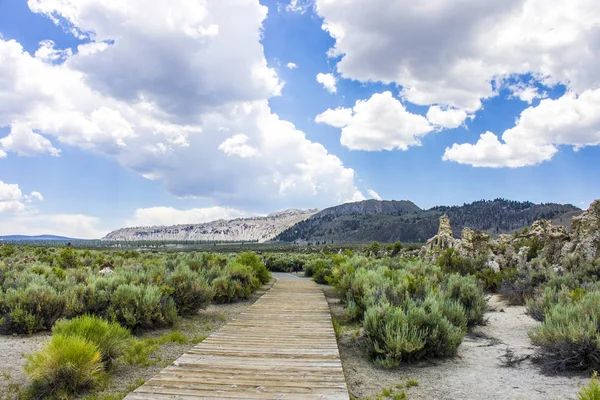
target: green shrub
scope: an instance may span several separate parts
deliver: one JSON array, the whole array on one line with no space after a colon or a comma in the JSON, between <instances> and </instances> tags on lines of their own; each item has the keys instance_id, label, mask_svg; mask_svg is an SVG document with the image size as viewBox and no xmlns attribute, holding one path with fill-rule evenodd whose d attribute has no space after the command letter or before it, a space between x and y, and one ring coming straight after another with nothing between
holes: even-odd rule
<instances>
[{"instance_id":1,"label":"green shrub","mask_svg":"<svg viewBox=\"0 0 600 400\"><path fill-rule=\"evenodd\" d=\"M235 297L236 293L236 285L242 285L238 282L232 281L228 276L222 276L217 278L212 281L212 286L214 293L214 298L215 302L220 303L228 303L233 301Z\"/></svg>"},{"instance_id":2,"label":"green shrub","mask_svg":"<svg viewBox=\"0 0 600 400\"><path fill-rule=\"evenodd\" d=\"M11 332L28 333L33 333L41 330L50 329L56 320L62 316L65 308L65 299L57 293L55 289L48 285L33 283L23 289L10 289L3 295L3 299L1 305L3 309L2 313L5 317L5 325L3 329Z\"/></svg>"},{"instance_id":3,"label":"green shrub","mask_svg":"<svg viewBox=\"0 0 600 400\"><path fill-rule=\"evenodd\" d=\"M205 308L211 301L214 295L213 291L204 277L194 272L186 265L179 265L175 270L168 278L168 284L173 289L172 294L174 300L178 311L181 315L191 315L195 313L200 309Z\"/></svg>"},{"instance_id":4,"label":"green shrub","mask_svg":"<svg viewBox=\"0 0 600 400\"><path fill-rule=\"evenodd\" d=\"M559 302L550 307L546 312L544 322L529 334L533 344L539 346L536 353L535 361L539 362L546 371L557 372L572 370L597 370L600 366L600 334L599 330L600 312L600 292L588 292L578 301Z\"/></svg>"},{"instance_id":5,"label":"green shrub","mask_svg":"<svg viewBox=\"0 0 600 400\"><path fill-rule=\"evenodd\" d=\"M236 255L235 262L251 267L254 273L259 280L263 284L268 283L272 277L270 271L266 267L259 257L254 253L250 252L247 252Z\"/></svg>"},{"instance_id":6,"label":"green shrub","mask_svg":"<svg viewBox=\"0 0 600 400\"><path fill-rule=\"evenodd\" d=\"M370 355L378 365L388 368L397 366L403 361L417 360L432 357L442 357L454 355L466 332L466 326L455 326L444 314L444 309L452 310L454 316L459 315L461 308L458 304L449 300L431 298L425 306L420 306L413 302L409 302L405 308L392 306L388 303L384 303L371 307L366 310L363 323L368 351ZM463 321L467 321L463 314Z\"/></svg>"},{"instance_id":7,"label":"green shrub","mask_svg":"<svg viewBox=\"0 0 600 400\"><path fill-rule=\"evenodd\" d=\"M162 312L162 293L159 287L151 285L143 285L139 286L128 284L119 286L111 296L111 303L108 312L109 316L121 324L131 329L146 328L150 328L163 325L166 322Z\"/></svg>"},{"instance_id":8,"label":"green shrub","mask_svg":"<svg viewBox=\"0 0 600 400\"><path fill-rule=\"evenodd\" d=\"M60 320L53 326L53 335L74 336L83 338L96 345L100 352L103 360L108 366L121 355L126 342L130 335L129 329L121 327L117 322L110 322L94 316L89 315L85 315L69 320Z\"/></svg>"},{"instance_id":9,"label":"green shrub","mask_svg":"<svg viewBox=\"0 0 600 400\"><path fill-rule=\"evenodd\" d=\"M600 400L600 384L598 381L598 376L597 372L594 372L591 380L588 386L582 387L580 391L577 396L578 400Z\"/></svg>"},{"instance_id":10,"label":"green shrub","mask_svg":"<svg viewBox=\"0 0 600 400\"><path fill-rule=\"evenodd\" d=\"M455 274L453 274L448 277L446 285L446 289L448 297L457 301L463 306L466 313L468 326L471 326L484 323L484 314L487 308L487 303L485 299L481 288L473 276L462 276Z\"/></svg>"},{"instance_id":11,"label":"green shrub","mask_svg":"<svg viewBox=\"0 0 600 400\"><path fill-rule=\"evenodd\" d=\"M54 395L65 397L69 394L74 394L93 387L98 383L102 376L102 368L101 355L96 345L80 337L74 336L54 335L42 350L26 357L25 371L31 378L33 382L33 390L37 398L45 398Z\"/></svg>"},{"instance_id":12,"label":"green shrub","mask_svg":"<svg viewBox=\"0 0 600 400\"><path fill-rule=\"evenodd\" d=\"M78 268L81 264L78 256L75 250L71 247L67 247L62 250L57 258L57 263L59 267L63 269L74 268Z\"/></svg>"}]
</instances>

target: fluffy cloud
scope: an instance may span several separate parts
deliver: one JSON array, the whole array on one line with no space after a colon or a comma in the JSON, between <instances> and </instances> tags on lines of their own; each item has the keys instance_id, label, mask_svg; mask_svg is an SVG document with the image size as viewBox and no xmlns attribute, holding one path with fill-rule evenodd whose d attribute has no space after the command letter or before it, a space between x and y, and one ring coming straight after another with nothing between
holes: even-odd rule
<instances>
[{"instance_id":1,"label":"fluffy cloud","mask_svg":"<svg viewBox=\"0 0 600 400\"><path fill-rule=\"evenodd\" d=\"M219 145L218 149L222 151L228 155L235 155L244 158L257 156L259 153L257 149L247 144L249 137L243 134L237 134L229 138Z\"/></svg>"},{"instance_id":2,"label":"fluffy cloud","mask_svg":"<svg viewBox=\"0 0 600 400\"><path fill-rule=\"evenodd\" d=\"M548 96L540 87L564 84L570 93L564 98L527 109L521 116L515 127L504 133L501 142L493 133L485 132L476 144L456 144L445 152L444 159L480 166L516 166L533 165L552 158L560 144L577 146L592 145L598 142L594 118L582 109L591 102L592 92L600 87L600 73L597 67L600 61L600 2L593 0L556 0L550 8L546 0L510 0L499 2L489 2L477 0L422 1L396 0L316 0L316 12L324 18L323 28L335 39L335 46L328 52L331 57L341 57L336 70L344 78L397 84L406 100L419 105L432 105L427 116L430 122L440 127L457 127L464 121L463 112L471 113L480 109L483 100L497 95L503 87L512 91L512 96L531 104L536 99Z\"/></svg>"},{"instance_id":3,"label":"fluffy cloud","mask_svg":"<svg viewBox=\"0 0 600 400\"><path fill-rule=\"evenodd\" d=\"M372 198L376 200L382 200L382 198L377 192L372 189L370 189L369 188L368 193L371 197Z\"/></svg>"},{"instance_id":4,"label":"fluffy cloud","mask_svg":"<svg viewBox=\"0 0 600 400\"><path fill-rule=\"evenodd\" d=\"M203 223L223 219L229 219L249 216L243 211L225 207L219 207L199 208L184 210L180 210L170 207L153 207L151 208L137 209L134 214L133 218L126 222L127 227L150 226L157 226L181 224Z\"/></svg>"},{"instance_id":5,"label":"fluffy cloud","mask_svg":"<svg viewBox=\"0 0 600 400\"><path fill-rule=\"evenodd\" d=\"M18 123L14 123L11 127L9 135L1 139L0 140L0 148L4 151L2 152L10 151L22 156L34 156L40 154L47 153L53 156L58 157L60 154L60 150L54 147L48 139L39 134L35 133L28 127Z\"/></svg>"},{"instance_id":6,"label":"fluffy cloud","mask_svg":"<svg viewBox=\"0 0 600 400\"><path fill-rule=\"evenodd\" d=\"M333 74L329 73L325 74L323 73L319 73L316 77L317 82L323 85L323 87L331 93L336 93L337 91L336 83L337 81L336 77Z\"/></svg>"},{"instance_id":7,"label":"fluffy cloud","mask_svg":"<svg viewBox=\"0 0 600 400\"><path fill-rule=\"evenodd\" d=\"M523 101L529 103L527 104L532 104L533 100L539 98L547 98L547 92L540 92L538 88L534 86L525 84L521 82L520 83L509 85L508 89L512 92L512 98L518 98Z\"/></svg>"},{"instance_id":8,"label":"fluffy cloud","mask_svg":"<svg viewBox=\"0 0 600 400\"><path fill-rule=\"evenodd\" d=\"M155 0L150 3L143 0L128 1L126 6L116 1L88 0L31 0L27 3L32 11L57 19L59 23L73 27L79 35L91 38L96 43L114 43L103 50L75 56L68 60L71 67L84 73L86 82L93 89L120 100L137 102L143 99L180 118L190 119L200 111L232 102L263 99L280 93L282 85L274 70L267 66L260 40L260 31L268 10L254 0L191 1L185 0Z\"/></svg>"},{"instance_id":9,"label":"fluffy cloud","mask_svg":"<svg viewBox=\"0 0 600 400\"><path fill-rule=\"evenodd\" d=\"M294 69L298 68L297 64L296 64L292 62L288 62L287 64L287 68L290 69Z\"/></svg>"},{"instance_id":10,"label":"fluffy cloud","mask_svg":"<svg viewBox=\"0 0 600 400\"><path fill-rule=\"evenodd\" d=\"M289 12L295 12L304 13L309 8L311 0L290 0L289 4L286 5L285 10Z\"/></svg>"},{"instance_id":11,"label":"fluffy cloud","mask_svg":"<svg viewBox=\"0 0 600 400\"><path fill-rule=\"evenodd\" d=\"M336 68L343 77L363 81L379 81L401 85L403 97L414 103L425 105L437 104L448 105L468 111L475 111L481 107L481 100L498 94L494 85L500 78L516 74L531 73L546 84L564 83L579 92L598 84L600 80L596 67L600 61L600 43L597 39L600 20L600 3L594 0L557 0L549 8L546 0L510 0L499 2L488 2L477 0L428 1L417 2L406 0L360 0L353 2L342 0L316 0L316 11L324 20L324 27L335 40L335 45L329 54L342 57Z\"/></svg>"},{"instance_id":12,"label":"fluffy cloud","mask_svg":"<svg viewBox=\"0 0 600 400\"><path fill-rule=\"evenodd\" d=\"M408 112L402 103L393 97L390 91L377 93L367 100L359 100L352 109L339 108L334 110L329 109L316 117L315 121L328 124L335 127L342 128L341 139L341 144L352 150L366 150L370 151L399 149L406 150L411 146L420 146L420 138L434 129L429 123L425 117Z\"/></svg>"},{"instance_id":13,"label":"fluffy cloud","mask_svg":"<svg viewBox=\"0 0 600 400\"><path fill-rule=\"evenodd\" d=\"M354 183L354 172L321 145L310 141L290 123L272 114L267 98L280 94L282 84L274 70L267 66L260 40L262 24L268 10L256 0L233 0L201 2L156 0L150 5L140 0L124 3L96 0L29 0L30 10L43 14L90 41L79 46L76 53L55 49L52 42L44 42L33 56L14 40L0 40L0 126L25 127L35 136L37 147L51 154L55 150L47 139L114 157L121 165L151 179L161 180L171 193L183 197L210 198L219 204L270 207L320 207L356 198L358 191ZM0 157L7 155L3 147Z\"/></svg>"},{"instance_id":14,"label":"fluffy cloud","mask_svg":"<svg viewBox=\"0 0 600 400\"><path fill-rule=\"evenodd\" d=\"M476 144L454 144L451 148L447 148L443 159L483 167L518 167L537 164L551 159L558 150L558 146L563 145L573 146L575 150L587 146L600 145L600 115L597 111L600 107L600 89L585 92L579 96L569 92L557 100L548 99L542 100L538 106L525 109L521 114L514 127L505 131L502 136L503 143L499 141L498 137L490 132L484 133Z\"/></svg>"},{"instance_id":15,"label":"fluffy cloud","mask_svg":"<svg viewBox=\"0 0 600 400\"><path fill-rule=\"evenodd\" d=\"M464 111L450 108L445 108L438 106L431 106L427 112L426 116L430 123L437 126L441 128L451 129L460 127L464 122L469 115Z\"/></svg>"},{"instance_id":16,"label":"fluffy cloud","mask_svg":"<svg viewBox=\"0 0 600 400\"><path fill-rule=\"evenodd\" d=\"M32 209L25 204L34 201L42 201L43 197L40 192L33 191L28 195L23 193L18 184L10 184L0 181L0 214L22 214Z\"/></svg>"}]
</instances>

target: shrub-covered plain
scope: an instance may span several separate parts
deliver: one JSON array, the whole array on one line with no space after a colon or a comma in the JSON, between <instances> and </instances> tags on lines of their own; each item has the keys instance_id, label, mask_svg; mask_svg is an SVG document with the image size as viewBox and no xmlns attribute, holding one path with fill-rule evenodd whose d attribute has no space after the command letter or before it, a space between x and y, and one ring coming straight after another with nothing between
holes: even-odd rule
<instances>
[{"instance_id":1,"label":"shrub-covered plain","mask_svg":"<svg viewBox=\"0 0 600 400\"><path fill-rule=\"evenodd\" d=\"M70 247L58 248L26 247L2 245L0 253L0 333L32 333L43 330L50 330L59 318L72 318L86 314L103 317L134 331L172 325L179 315L190 315L205 307L213 301L231 302L247 298L263 284L271 280L271 275L260 258L254 253L244 253L234 256L200 253L175 254L165 253L76 250Z\"/></svg>"}]
</instances>

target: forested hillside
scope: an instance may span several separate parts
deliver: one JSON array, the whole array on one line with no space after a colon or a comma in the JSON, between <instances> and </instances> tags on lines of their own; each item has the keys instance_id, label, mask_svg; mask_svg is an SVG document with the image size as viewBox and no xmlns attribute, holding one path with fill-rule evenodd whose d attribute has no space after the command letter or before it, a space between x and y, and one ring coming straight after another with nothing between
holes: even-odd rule
<instances>
[{"instance_id":1,"label":"forested hillside","mask_svg":"<svg viewBox=\"0 0 600 400\"><path fill-rule=\"evenodd\" d=\"M362 202L346 204L326 209L287 229L277 236L276 240L291 242L347 243L376 241L385 242L399 241L416 243L425 241L436 234L439 223L439 217L444 214L448 215L452 223L454 235L459 238L463 227L486 231L494 235L501 233L514 231L530 225L537 219L553 219L562 222L568 226L570 218L560 218L567 216L571 217L581 211L575 206L549 203L538 204L497 199L492 201L480 201L460 206L439 206L423 211L413 203L408 201L382 201L370 200Z\"/></svg>"}]
</instances>

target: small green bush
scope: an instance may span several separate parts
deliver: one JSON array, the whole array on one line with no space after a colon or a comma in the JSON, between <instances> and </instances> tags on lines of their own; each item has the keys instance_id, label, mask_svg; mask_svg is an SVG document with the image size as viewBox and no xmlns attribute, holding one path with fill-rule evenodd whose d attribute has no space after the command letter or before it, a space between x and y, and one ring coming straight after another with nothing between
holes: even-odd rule
<instances>
[{"instance_id":1,"label":"small green bush","mask_svg":"<svg viewBox=\"0 0 600 400\"><path fill-rule=\"evenodd\" d=\"M205 308L211 301L214 295L213 291L204 277L194 272L187 265L179 265L175 270L168 278L168 284L173 290L172 295L178 311L182 315L191 315L195 313L200 309Z\"/></svg>"},{"instance_id":2,"label":"small green bush","mask_svg":"<svg viewBox=\"0 0 600 400\"><path fill-rule=\"evenodd\" d=\"M463 315L462 320L465 324L461 326L454 325L452 321L444 315L444 309L451 310L455 318L461 311L461 306L450 300L430 298L426 305L421 306L411 301L403 308L393 306L388 303L382 303L366 310L363 323L368 351L376 363L386 368L396 367L403 361L417 360L432 357L444 357L454 355L466 332L466 317Z\"/></svg>"},{"instance_id":3,"label":"small green bush","mask_svg":"<svg viewBox=\"0 0 600 400\"><path fill-rule=\"evenodd\" d=\"M119 286L111 296L111 304L108 311L110 317L129 329L150 328L164 325L166 321L162 312L162 293L159 287L151 285L143 285L139 286L128 284Z\"/></svg>"},{"instance_id":4,"label":"small green bush","mask_svg":"<svg viewBox=\"0 0 600 400\"><path fill-rule=\"evenodd\" d=\"M539 362L546 371L553 372L560 372L570 370L596 370L600 368L600 334L599 330L600 312L600 292L588 292L577 301L560 302L550 307L546 312L544 322L533 331L529 335L534 345L540 346L536 353L535 361Z\"/></svg>"},{"instance_id":5,"label":"small green bush","mask_svg":"<svg viewBox=\"0 0 600 400\"><path fill-rule=\"evenodd\" d=\"M485 299L481 288L473 276L462 276L455 274L453 274L448 277L446 285L446 290L449 297L459 302L464 308L466 313L468 326L471 326L484 323L484 314L487 308L487 303Z\"/></svg>"},{"instance_id":6,"label":"small green bush","mask_svg":"<svg viewBox=\"0 0 600 400\"><path fill-rule=\"evenodd\" d=\"M67 247L62 250L57 258L57 263L59 267L63 269L74 268L78 268L81 264L78 255L73 248Z\"/></svg>"},{"instance_id":7,"label":"small green bush","mask_svg":"<svg viewBox=\"0 0 600 400\"><path fill-rule=\"evenodd\" d=\"M101 360L101 355L96 345L80 337L75 336L53 335L45 347L40 351L28 356L24 371L31 377L33 384L32 390L37 398L46 398L54 395L65 397L70 394L74 394L93 387L99 382L102 376L103 366Z\"/></svg>"},{"instance_id":8,"label":"small green bush","mask_svg":"<svg viewBox=\"0 0 600 400\"><path fill-rule=\"evenodd\" d=\"M74 336L83 338L96 345L100 352L104 362L109 365L121 355L127 340L129 339L130 333L128 329L121 327L117 322L110 322L94 316L89 315L85 315L69 320L60 320L53 326L53 335Z\"/></svg>"},{"instance_id":9,"label":"small green bush","mask_svg":"<svg viewBox=\"0 0 600 400\"><path fill-rule=\"evenodd\" d=\"M50 329L56 320L62 316L65 308L65 301L64 297L60 296L54 288L46 284L41 284L33 283L22 289L10 289L3 295L3 299L0 303L2 307L2 314L5 315L5 325L4 329L8 331L22 333L32 333L46 329Z\"/></svg>"},{"instance_id":10,"label":"small green bush","mask_svg":"<svg viewBox=\"0 0 600 400\"><path fill-rule=\"evenodd\" d=\"M581 389L577 396L577 400L600 400L600 384L598 381L598 376L597 372L594 372L591 380L589 384Z\"/></svg>"},{"instance_id":11,"label":"small green bush","mask_svg":"<svg viewBox=\"0 0 600 400\"><path fill-rule=\"evenodd\" d=\"M240 254L236 256L235 261L241 264L251 267L254 273L259 280L263 284L267 283L272 279L271 273L266 267L259 257L254 253L250 252L246 252Z\"/></svg>"}]
</instances>

